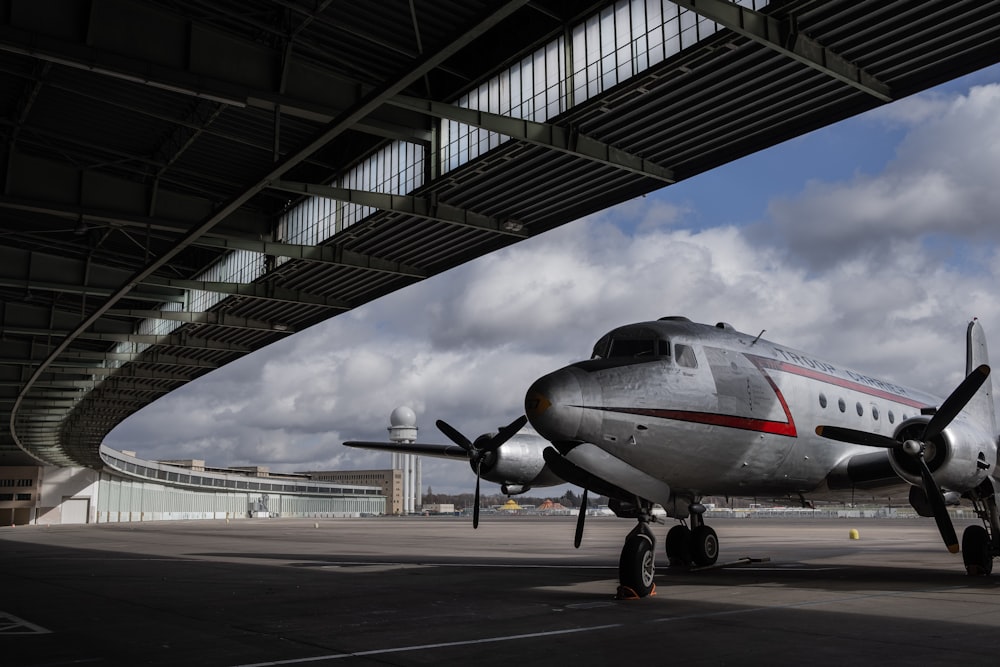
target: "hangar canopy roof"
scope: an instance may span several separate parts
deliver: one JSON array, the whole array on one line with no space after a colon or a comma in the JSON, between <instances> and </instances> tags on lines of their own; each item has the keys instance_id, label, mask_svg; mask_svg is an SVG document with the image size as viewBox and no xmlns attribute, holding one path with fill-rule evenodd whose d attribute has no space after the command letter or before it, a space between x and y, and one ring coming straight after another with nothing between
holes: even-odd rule
<instances>
[{"instance_id":1,"label":"hangar canopy roof","mask_svg":"<svg viewBox=\"0 0 1000 667\"><path fill-rule=\"evenodd\" d=\"M122 419L178 386L282 337L486 253L793 137L1000 61L1000 2L943 0L633 1L467 0L356 2L333 0L0 0L0 175L0 465L33 462L100 467L99 442Z\"/></svg>"}]
</instances>

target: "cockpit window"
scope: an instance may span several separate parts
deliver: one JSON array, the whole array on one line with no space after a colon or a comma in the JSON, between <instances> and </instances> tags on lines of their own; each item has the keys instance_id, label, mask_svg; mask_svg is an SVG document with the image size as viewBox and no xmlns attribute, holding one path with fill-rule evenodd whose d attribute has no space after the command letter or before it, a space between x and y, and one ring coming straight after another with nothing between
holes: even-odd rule
<instances>
[{"instance_id":1,"label":"cockpit window","mask_svg":"<svg viewBox=\"0 0 1000 667\"><path fill-rule=\"evenodd\" d=\"M676 361L679 366L690 368L696 368L698 364L693 348L687 345L677 344L675 347Z\"/></svg>"},{"instance_id":2,"label":"cockpit window","mask_svg":"<svg viewBox=\"0 0 1000 667\"><path fill-rule=\"evenodd\" d=\"M592 358L597 359L618 359L642 357L670 357L670 345L669 341L662 339L652 329L640 328L617 330L601 338L595 346Z\"/></svg>"},{"instance_id":3,"label":"cockpit window","mask_svg":"<svg viewBox=\"0 0 1000 667\"><path fill-rule=\"evenodd\" d=\"M600 359L607 358L612 336L609 334L602 337L594 346L591 359Z\"/></svg>"}]
</instances>

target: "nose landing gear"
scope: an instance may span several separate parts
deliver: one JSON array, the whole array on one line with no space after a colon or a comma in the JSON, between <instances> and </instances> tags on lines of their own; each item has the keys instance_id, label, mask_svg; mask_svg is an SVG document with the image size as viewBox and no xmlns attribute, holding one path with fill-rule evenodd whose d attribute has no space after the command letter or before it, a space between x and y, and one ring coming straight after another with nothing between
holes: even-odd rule
<instances>
[{"instance_id":1,"label":"nose landing gear","mask_svg":"<svg viewBox=\"0 0 1000 667\"><path fill-rule=\"evenodd\" d=\"M652 517L651 508L644 505L638 519L638 523L626 538L619 562L619 578L618 599L634 599L655 595L655 537L648 524Z\"/></svg>"}]
</instances>

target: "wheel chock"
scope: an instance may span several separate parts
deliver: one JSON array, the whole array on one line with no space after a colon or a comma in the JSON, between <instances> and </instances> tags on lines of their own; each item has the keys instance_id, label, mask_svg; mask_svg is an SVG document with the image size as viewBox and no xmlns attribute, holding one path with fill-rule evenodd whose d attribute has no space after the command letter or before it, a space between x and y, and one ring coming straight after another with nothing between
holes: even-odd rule
<instances>
[{"instance_id":1,"label":"wheel chock","mask_svg":"<svg viewBox=\"0 0 1000 667\"><path fill-rule=\"evenodd\" d=\"M643 599L629 586L619 585L615 597L616 600L634 600ZM654 582L651 591L647 597L651 597L656 596L656 586Z\"/></svg>"}]
</instances>

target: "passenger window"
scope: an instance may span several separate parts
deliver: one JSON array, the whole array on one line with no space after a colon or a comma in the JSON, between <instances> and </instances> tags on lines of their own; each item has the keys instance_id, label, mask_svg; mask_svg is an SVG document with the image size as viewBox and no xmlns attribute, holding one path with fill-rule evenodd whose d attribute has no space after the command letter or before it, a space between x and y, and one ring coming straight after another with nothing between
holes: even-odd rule
<instances>
[{"instance_id":1,"label":"passenger window","mask_svg":"<svg viewBox=\"0 0 1000 667\"><path fill-rule=\"evenodd\" d=\"M838 400L838 405L840 412L844 413L846 410L846 404L843 398L839 399Z\"/></svg>"},{"instance_id":2,"label":"passenger window","mask_svg":"<svg viewBox=\"0 0 1000 667\"><path fill-rule=\"evenodd\" d=\"M691 347L686 345L676 344L674 348L677 364L682 367L693 368L697 368L697 360L694 351Z\"/></svg>"},{"instance_id":3,"label":"passenger window","mask_svg":"<svg viewBox=\"0 0 1000 667\"><path fill-rule=\"evenodd\" d=\"M825 409L827 406L827 399L825 395L826 394L821 393L819 396L819 403L821 407Z\"/></svg>"}]
</instances>

